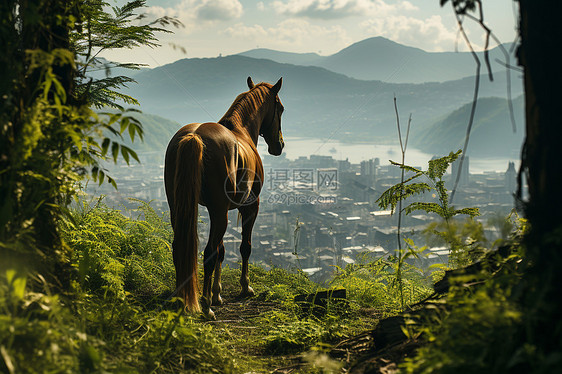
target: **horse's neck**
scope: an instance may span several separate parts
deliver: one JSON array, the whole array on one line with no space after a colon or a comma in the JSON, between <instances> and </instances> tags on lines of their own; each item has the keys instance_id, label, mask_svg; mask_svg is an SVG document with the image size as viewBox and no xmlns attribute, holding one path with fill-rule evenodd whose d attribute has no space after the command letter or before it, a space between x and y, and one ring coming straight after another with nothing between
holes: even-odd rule
<instances>
[{"instance_id":1,"label":"horse's neck","mask_svg":"<svg viewBox=\"0 0 562 374\"><path fill-rule=\"evenodd\" d=\"M253 117L247 118L242 119L242 123L241 126L245 129L255 146L257 146L259 136L260 126L262 122L262 119L258 112Z\"/></svg>"},{"instance_id":2,"label":"horse's neck","mask_svg":"<svg viewBox=\"0 0 562 374\"><path fill-rule=\"evenodd\" d=\"M258 138L259 138L260 127L263 122L265 114L264 113L263 108L260 107L256 112L250 115L245 115L242 113L238 113L239 122L238 120L236 125L238 132L245 132L249 137L255 146L257 147Z\"/></svg>"}]
</instances>

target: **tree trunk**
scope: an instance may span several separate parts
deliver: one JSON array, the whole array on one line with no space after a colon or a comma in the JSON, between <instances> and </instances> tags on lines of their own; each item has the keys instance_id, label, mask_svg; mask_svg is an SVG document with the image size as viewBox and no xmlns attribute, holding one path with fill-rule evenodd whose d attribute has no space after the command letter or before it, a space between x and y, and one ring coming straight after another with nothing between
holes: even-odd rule
<instances>
[{"instance_id":1,"label":"tree trunk","mask_svg":"<svg viewBox=\"0 0 562 374\"><path fill-rule=\"evenodd\" d=\"M41 67L30 72L27 52L36 50L50 53L57 49L69 49L70 45L70 12L75 11L71 1L45 0L2 1L1 10L0 38L6 42L0 60L1 76L0 93L3 97L0 118L0 146L0 239L4 266L12 266L34 270L61 280L67 277L68 272L63 264L62 245L57 229L58 205L60 201L61 178L57 174L60 166L62 152L57 150L60 135L44 129L45 123L33 123L32 111L41 95L41 86L45 80ZM74 67L69 63L54 63L51 69L62 86L67 98L72 100ZM37 125L42 127L43 133L35 142L30 142L30 128ZM47 96L48 104L55 104L53 97ZM30 153L25 157L21 157L24 152ZM29 176L41 174L41 178ZM58 283L64 286L67 282Z\"/></svg>"},{"instance_id":2,"label":"tree trunk","mask_svg":"<svg viewBox=\"0 0 562 374\"><path fill-rule=\"evenodd\" d=\"M560 350L562 324L558 317L562 315L560 291L562 284L562 172L559 168L561 159L562 123L560 116L560 106L562 102L560 60L555 56L560 44L560 32L559 19L562 12L562 3L558 1L520 0L520 28L521 42L518 53L519 61L524 70L526 125L526 140L522 157L523 167L526 173L530 199L526 205L526 216L530 224L530 231L525 239L527 268L523 290L527 340L530 344L535 344L545 355Z\"/></svg>"}]
</instances>

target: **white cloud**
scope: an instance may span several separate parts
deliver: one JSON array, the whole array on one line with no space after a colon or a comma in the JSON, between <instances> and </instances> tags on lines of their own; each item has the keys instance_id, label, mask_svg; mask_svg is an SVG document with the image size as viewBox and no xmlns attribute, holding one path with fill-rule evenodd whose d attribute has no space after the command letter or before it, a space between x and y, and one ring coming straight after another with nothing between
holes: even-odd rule
<instances>
[{"instance_id":1,"label":"white cloud","mask_svg":"<svg viewBox=\"0 0 562 374\"><path fill-rule=\"evenodd\" d=\"M248 26L241 23L227 29L223 32L235 38L251 40L254 45L265 44L272 48L279 48L294 51L300 50L310 52L311 50L310 46L316 49L328 49L341 48L349 44L352 40L347 35L346 31L340 26L334 26L326 27L312 24L303 19L288 19L272 27L266 27L259 25ZM327 43L324 47L321 42Z\"/></svg>"},{"instance_id":2,"label":"white cloud","mask_svg":"<svg viewBox=\"0 0 562 374\"><path fill-rule=\"evenodd\" d=\"M243 7L239 0L183 0L172 8L166 8L155 6L148 8L149 13L159 16L167 15L176 17L188 25L198 21L226 21L240 18L243 13Z\"/></svg>"},{"instance_id":3,"label":"white cloud","mask_svg":"<svg viewBox=\"0 0 562 374\"><path fill-rule=\"evenodd\" d=\"M383 16L390 13L401 11L410 11L418 9L414 5L407 1L401 1L395 4L388 4L382 0L288 0L282 1L278 0L273 2L273 8L280 14L297 17L305 17L313 19L332 19L343 18L351 16L359 16L374 15Z\"/></svg>"},{"instance_id":4,"label":"white cloud","mask_svg":"<svg viewBox=\"0 0 562 374\"><path fill-rule=\"evenodd\" d=\"M240 18L243 12L242 4L237 0L202 0L200 4L196 5L195 9L195 13L199 19L214 21L222 21Z\"/></svg>"},{"instance_id":5,"label":"white cloud","mask_svg":"<svg viewBox=\"0 0 562 374\"><path fill-rule=\"evenodd\" d=\"M429 51L441 51L450 50L457 40L456 29L449 29L444 25L441 17L437 15L422 19L400 15L387 16L389 17L374 18L364 22L361 25L368 33L385 37L402 44L411 45Z\"/></svg>"}]
</instances>

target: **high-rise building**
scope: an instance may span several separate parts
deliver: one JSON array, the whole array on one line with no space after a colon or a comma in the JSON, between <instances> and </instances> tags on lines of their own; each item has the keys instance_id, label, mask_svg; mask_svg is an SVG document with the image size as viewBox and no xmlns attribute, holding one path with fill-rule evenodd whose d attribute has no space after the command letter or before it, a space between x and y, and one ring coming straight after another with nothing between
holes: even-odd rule
<instances>
[{"instance_id":1,"label":"high-rise building","mask_svg":"<svg viewBox=\"0 0 562 374\"><path fill-rule=\"evenodd\" d=\"M505 177L505 185L506 189L509 193L513 193L516 191L517 185L516 183L517 173L515 169L515 163L513 162L509 162L507 172L506 170Z\"/></svg>"}]
</instances>

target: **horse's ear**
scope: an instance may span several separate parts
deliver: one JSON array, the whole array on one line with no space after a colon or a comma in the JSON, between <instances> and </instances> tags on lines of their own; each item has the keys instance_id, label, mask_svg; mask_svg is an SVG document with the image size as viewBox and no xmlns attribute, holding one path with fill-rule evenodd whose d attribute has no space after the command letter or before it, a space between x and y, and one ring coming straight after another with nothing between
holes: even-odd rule
<instances>
[{"instance_id":1,"label":"horse's ear","mask_svg":"<svg viewBox=\"0 0 562 374\"><path fill-rule=\"evenodd\" d=\"M280 78L277 82L272 88L272 92L276 95L280 90L282 85L282 78Z\"/></svg>"},{"instance_id":2,"label":"horse's ear","mask_svg":"<svg viewBox=\"0 0 562 374\"><path fill-rule=\"evenodd\" d=\"M249 88L250 89L254 88L255 85L254 84L251 77L249 76L247 79L247 84Z\"/></svg>"}]
</instances>

